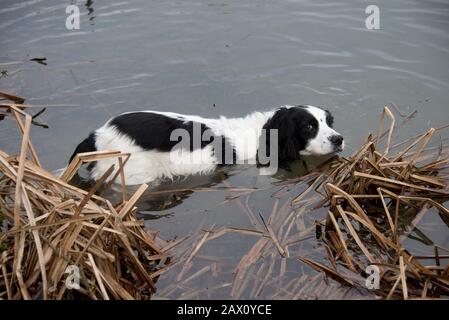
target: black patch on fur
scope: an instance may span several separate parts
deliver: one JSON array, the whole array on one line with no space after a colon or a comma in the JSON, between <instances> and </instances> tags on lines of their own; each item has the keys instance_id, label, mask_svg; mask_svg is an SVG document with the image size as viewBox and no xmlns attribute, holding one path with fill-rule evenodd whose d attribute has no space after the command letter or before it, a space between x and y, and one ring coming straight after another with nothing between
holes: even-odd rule
<instances>
[{"instance_id":1,"label":"black patch on fur","mask_svg":"<svg viewBox=\"0 0 449 320\"><path fill-rule=\"evenodd\" d=\"M191 151L205 147L210 144L219 141L216 136L206 137L205 132L210 129L207 125L198 122L186 121L181 118L174 118L161 114L146 112L137 112L119 115L110 122L110 125L115 127L122 133L133 139L136 144L146 150L157 150L163 152L169 152L176 146L185 148ZM225 138L221 137L223 142L220 146L220 150L215 150L217 146L213 145L213 152L221 164L230 164L229 162L235 163L236 158L235 154L235 150ZM185 141L182 135L173 140L170 140L172 132L177 129L181 129L185 130L189 137L189 141ZM199 141L193 141L199 137ZM183 141L182 145L177 144ZM230 161L230 153L232 157Z\"/></svg>"},{"instance_id":2,"label":"black patch on fur","mask_svg":"<svg viewBox=\"0 0 449 320\"><path fill-rule=\"evenodd\" d=\"M90 152L97 151L95 144L95 133L91 132L89 136L80 143L76 148L74 152L71 156L69 160L69 164L72 161L75 156L79 153ZM88 167L89 170L93 167L95 162L92 162Z\"/></svg>"},{"instance_id":3,"label":"black patch on fur","mask_svg":"<svg viewBox=\"0 0 449 320\"><path fill-rule=\"evenodd\" d=\"M316 137L319 125L317 119L304 107L299 106L288 108L283 107L277 110L274 114L266 123L263 127L263 129L267 130L266 137L266 141L260 141L260 144L266 143L266 149L267 157L270 157L270 138L269 129L278 129L278 162L280 168L289 169L288 161L289 162L296 160L300 158L299 152L306 148L308 141Z\"/></svg>"},{"instance_id":4,"label":"black patch on fur","mask_svg":"<svg viewBox=\"0 0 449 320\"><path fill-rule=\"evenodd\" d=\"M186 130L190 137L189 146L190 151L207 146L210 142L201 140L194 143L194 125L196 130L200 129L201 137L208 127L201 123L195 123L191 121L185 121L181 119L172 118L161 114L146 112L136 112L119 115L110 122L110 126L115 126L121 133L125 134L135 142L139 146L146 150L156 150L164 152L168 152L182 140L182 137L172 141L170 139L172 132L177 129L182 129Z\"/></svg>"}]
</instances>

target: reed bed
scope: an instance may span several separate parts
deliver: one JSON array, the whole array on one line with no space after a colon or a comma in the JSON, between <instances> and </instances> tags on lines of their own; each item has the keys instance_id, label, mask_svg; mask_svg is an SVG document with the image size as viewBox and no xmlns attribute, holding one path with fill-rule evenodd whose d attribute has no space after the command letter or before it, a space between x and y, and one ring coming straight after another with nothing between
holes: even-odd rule
<instances>
[{"instance_id":1,"label":"reed bed","mask_svg":"<svg viewBox=\"0 0 449 320\"><path fill-rule=\"evenodd\" d=\"M106 158L118 158L118 169L111 182L117 178L124 179L123 167L130 155L118 152L100 152L80 154L72 162L60 178L42 168L30 138L30 129L35 119L23 110L28 107L14 103L2 103L0 107L5 110L1 115L14 119L23 137L19 155L10 155L0 149L0 299L149 299L156 289L155 283L170 259L166 251L173 246L162 240L156 233L145 230L143 222L137 219L135 204L148 186L141 185L130 198L123 188L121 201L114 204L98 194L105 189L104 180L115 171L113 165L90 190L85 191L68 183L81 164Z\"/></svg>"},{"instance_id":2,"label":"reed bed","mask_svg":"<svg viewBox=\"0 0 449 320\"><path fill-rule=\"evenodd\" d=\"M436 209L445 222L449 217L449 209L443 205L449 198L449 185L448 172L449 164L448 149L441 145L437 148L428 148L429 143L437 130L432 128L426 132L401 144L393 145L392 140L396 119L389 108L385 107L382 114L377 137L369 136L364 144L349 159L344 159L328 173L317 190L324 198L314 206L328 206L328 213L321 238L329 248L328 257L332 265L328 266L300 256L300 260L345 285L356 285L353 280L340 270L344 268L368 278L371 273L366 271L368 266L376 266L379 273L379 285L375 284L373 277L368 280L377 296L387 299L397 298L408 299L449 297L449 249L434 246L434 254L423 257L413 255L403 243L431 208ZM383 133L386 116L390 119L389 129ZM402 150L392 153L391 149L403 146ZM380 150L381 141L384 139L384 149Z\"/></svg>"}]
</instances>

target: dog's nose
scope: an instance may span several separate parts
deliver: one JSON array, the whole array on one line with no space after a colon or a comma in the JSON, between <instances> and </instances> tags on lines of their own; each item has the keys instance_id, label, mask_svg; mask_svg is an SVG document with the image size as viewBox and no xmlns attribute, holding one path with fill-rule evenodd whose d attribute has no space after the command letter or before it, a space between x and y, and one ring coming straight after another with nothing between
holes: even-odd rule
<instances>
[{"instance_id":1,"label":"dog's nose","mask_svg":"<svg viewBox=\"0 0 449 320\"><path fill-rule=\"evenodd\" d=\"M343 142L344 139L343 138L341 135L334 135L329 138L329 139L332 143L333 144L336 146L341 146Z\"/></svg>"}]
</instances>

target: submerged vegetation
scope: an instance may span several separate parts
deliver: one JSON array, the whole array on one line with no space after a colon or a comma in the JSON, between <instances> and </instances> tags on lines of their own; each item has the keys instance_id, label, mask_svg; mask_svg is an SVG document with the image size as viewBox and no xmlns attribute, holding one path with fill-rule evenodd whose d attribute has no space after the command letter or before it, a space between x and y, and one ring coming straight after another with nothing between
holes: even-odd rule
<instances>
[{"instance_id":1,"label":"submerged vegetation","mask_svg":"<svg viewBox=\"0 0 449 320\"><path fill-rule=\"evenodd\" d=\"M449 249L435 246L433 255L420 256L411 254L405 242L430 210L436 210L444 221L449 221L449 211L445 204L449 197L449 150L445 147L429 147L432 136L448 127L433 129L401 143L393 144L393 134L397 121L389 108L384 107L377 136L369 135L363 145L349 158L332 159L306 175L276 183L277 192L272 195L274 204L270 215L266 220L261 214L257 215L243 198L258 190L251 188L234 188L229 185L229 196L223 203L234 202L247 216L253 228L227 227L200 229L195 234L169 242L162 240L156 232L148 230L138 218L136 204L148 187L142 184L131 197L122 187L120 201L114 203L101 195L112 185L102 183L115 171L113 165L103 177L86 191L69 183L81 164L112 157L118 159L119 170L113 179L124 179L123 168L130 154L119 152L97 152L78 155L59 178L42 168L30 138L31 125L44 125L27 113L28 107L20 98L5 94L1 97L14 102L0 104L0 121L7 117L16 121L22 140L19 155L9 155L0 149L0 299L131 299L170 298L175 291L182 298L196 298L206 291L227 289L231 298L258 297L267 287L276 288L267 298L304 298L303 292L312 287L318 298L345 298L332 293L333 287L322 285L330 278L343 287L370 292L372 297L392 299L449 297ZM221 268L215 259L201 254L201 250L210 242L230 234L254 237L256 241L249 251L241 255L234 269L232 281L198 289L189 288L189 282L207 273L218 274ZM314 236L325 249L327 262L318 261L303 248L301 241ZM297 275L287 268L287 257L320 272L317 276ZM306 213L323 209L325 217L308 227L302 219ZM370 275L367 266L376 266L379 276L374 288L368 291L365 280ZM174 272L173 281L156 292L156 281L163 272ZM79 288L68 290L72 283L79 270ZM278 199L287 192L295 193L282 205ZM390 119L390 126L384 131L385 116ZM218 191L213 188L200 188L198 192ZM196 258L201 258L209 263L198 263ZM288 282L282 281L288 272L290 276Z\"/></svg>"}]
</instances>

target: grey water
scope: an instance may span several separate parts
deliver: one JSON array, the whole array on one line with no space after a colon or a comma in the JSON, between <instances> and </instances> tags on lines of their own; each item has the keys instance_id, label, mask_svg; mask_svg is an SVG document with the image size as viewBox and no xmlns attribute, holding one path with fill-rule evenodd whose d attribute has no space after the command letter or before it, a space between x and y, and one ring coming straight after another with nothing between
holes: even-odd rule
<instances>
[{"instance_id":1,"label":"grey water","mask_svg":"<svg viewBox=\"0 0 449 320\"><path fill-rule=\"evenodd\" d=\"M50 170L64 167L75 146L93 130L113 116L125 111L150 109L200 115L205 117L240 116L256 110L265 110L285 104L309 104L327 107L335 115L335 128L345 136L347 147L342 156L348 156L362 143L369 132L375 132L383 105L395 106L406 116L417 110L416 117L401 128L400 137L406 138L449 122L449 0L379 0L374 3L380 7L380 30L369 30L364 23L368 16L365 9L372 1L283 0L279 1L257 0L150 0L98 0L76 1L46 0L0 0L0 90L24 97L29 104L46 106L48 110L39 118L49 124L49 129L32 127L32 138L43 165ZM215 192L186 192L167 198L141 201L141 212L149 229L159 230L162 237L168 240L182 237L215 226L251 227L247 217L233 201L224 203L229 194L224 187L260 188L260 192L249 194L248 203L264 217L270 214L275 199L269 195L279 189L272 184L286 179L286 173L271 176L258 176L256 168L248 167L228 173L228 177L215 176L196 181L183 181L177 187L189 188L193 186L224 188ZM208 243L198 254L213 256L221 268L218 274L207 273L171 292L163 294L180 269L176 267L160 277L157 284L161 291L161 297L178 298L185 292L231 282L238 262L254 243L254 238L233 234ZM437 215L429 215L421 224L432 244L449 247L449 230ZM0 148L13 154L20 145L20 135L16 135L13 121L1 121L0 126ZM74 4L79 7L81 17L79 30L68 30L66 7ZM293 257L287 260L287 275L292 278L313 273ZM193 297L212 298L229 298L229 286L209 293L202 292ZM411 245L422 254L432 252L432 246L410 239ZM304 255L321 244L315 238L303 240ZM305 214L305 227L311 227L319 216ZM299 176L303 171L298 163L289 177ZM270 292L263 290L260 298L270 298ZM448 134L441 136L442 144L447 145ZM34 58L47 58L41 63L30 60Z\"/></svg>"}]
</instances>

